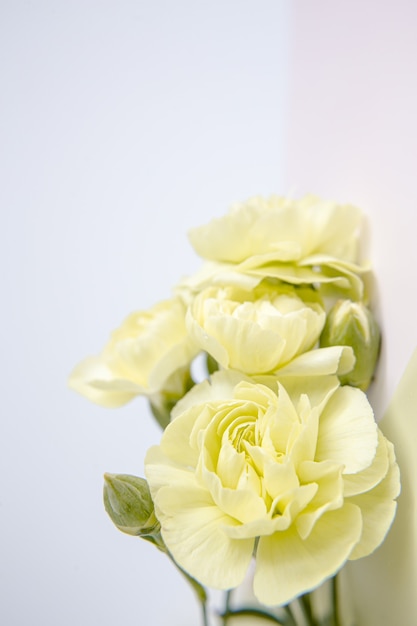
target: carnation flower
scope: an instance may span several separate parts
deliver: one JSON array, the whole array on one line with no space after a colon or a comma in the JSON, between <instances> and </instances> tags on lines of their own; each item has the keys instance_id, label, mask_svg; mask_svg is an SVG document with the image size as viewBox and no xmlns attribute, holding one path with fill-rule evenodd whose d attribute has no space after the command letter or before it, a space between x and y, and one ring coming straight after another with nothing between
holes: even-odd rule
<instances>
[{"instance_id":1,"label":"carnation flower","mask_svg":"<svg viewBox=\"0 0 417 626\"><path fill-rule=\"evenodd\" d=\"M191 243L205 261L200 271L177 285L175 297L128 317L98 356L86 359L73 370L69 385L92 400L106 406L119 406L139 394L147 396L153 415L164 430L159 444L148 451L145 462L146 479L126 474L105 474L104 505L116 527L151 542L171 559L193 588L201 605L203 626L210 625L206 586L227 590L221 619L244 618L296 625L345 624L414 623L413 584L416 577L413 546L415 501L411 488L416 475L412 449L412 437L416 359L390 411L393 440L400 443L399 458L404 475L404 492L394 533L377 554L362 561L382 544L393 521L400 488L399 471L392 445L379 429L364 391L372 380L379 351L380 332L367 303L357 249L362 214L355 207L325 202L311 195L296 201L275 196L268 199L258 197L233 207L228 215L190 232ZM195 385L190 369L194 357L204 350L209 378ZM251 580L257 602L242 603L229 591ZM400 564L401 576L391 574L391 564ZM389 599L380 604L374 589ZM346 595L350 578L352 597Z\"/></svg>"},{"instance_id":2,"label":"carnation flower","mask_svg":"<svg viewBox=\"0 0 417 626\"><path fill-rule=\"evenodd\" d=\"M196 252L208 261L201 272L193 276L183 284L195 290L211 284L234 284L250 289L267 276L295 284L327 283L341 289L355 298L360 297L364 288L358 275L365 270L358 265L357 245L362 213L353 205L338 205L310 195L296 201L274 195L269 198L255 197L244 203L234 205L228 214L190 231L189 238Z\"/></svg>"},{"instance_id":3,"label":"carnation flower","mask_svg":"<svg viewBox=\"0 0 417 626\"><path fill-rule=\"evenodd\" d=\"M311 289L295 289L290 286L263 284L250 293L235 287L218 288L212 287L200 292L190 306L187 315L187 325L196 343L213 357L222 367L239 370L248 374L257 374L273 372L299 355L313 348L319 337L325 321L325 313L315 292Z\"/></svg>"},{"instance_id":4,"label":"carnation flower","mask_svg":"<svg viewBox=\"0 0 417 626\"><path fill-rule=\"evenodd\" d=\"M185 325L185 308L179 297L161 302L149 310L132 313L114 333L100 355L87 358L75 367L68 382L72 388L96 403L110 407L121 406L139 394L152 397L162 392L180 397L184 392L185 371L198 350L188 335Z\"/></svg>"},{"instance_id":5,"label":"carnation flower","mask_svg":"<svg viewBox=\"0 0 417 626\"><path fill-rule=\"evenodd\" d=\"M341 388L336 377L323 377L298 385L291 382L287 388L276 382L273 389L253 382L232 371L222 371L192 389L177 405L173 412L173 420L164 432L161 443L148 451L145 468L164 542L179 566L204 585L222 589L233 588L242 582L254 554L256 559L254 593L264 605L281 605L314 588L340 570L348 559L357 559L373 552L383 540L394 517L399 486L399 475L392 447L377 428L371 408L363 391L346 386Z\"/></svg>"}]
</instances>

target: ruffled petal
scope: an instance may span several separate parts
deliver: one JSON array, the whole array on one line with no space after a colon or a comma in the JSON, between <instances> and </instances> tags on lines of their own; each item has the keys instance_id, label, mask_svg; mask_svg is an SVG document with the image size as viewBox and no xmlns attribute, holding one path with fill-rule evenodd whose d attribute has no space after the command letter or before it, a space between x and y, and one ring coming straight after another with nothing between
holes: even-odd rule
<instances>
[{"instance_id":1,"label":"ruffled petal","mask_svg":"<svg viewBox=\"0 0 417 626\"><path fill-rule=\"evenodd\" d=\"M373 489L365 493L349 498L349 502L356 504L360 507L363 519L363 533L360 541L353 551L350 558L353 560L369 555L382 543L393 521L396 512L397 504L394 500L399 494L400 490L400 484L399 469L396 463L392 444L387 441L389 453L389 469L387 474L383 480Z\"/></svg>"},{"instance_id":2,"label":"ruffled petal","mask_svg":"<svg viewBox=\"0 0 417 626\"><path fill-rule=\"evenodd\" d=\"M360 494L368 491L374 487L384 478L388 471L389 463L388 442L379 430L378 432L378 445L375 456L371 465L364 470L355 474L346 474L344 477L344 496L348 497Z\"/></svg>"},{"instance_id":3,"label":"ruffled petal","mask_svg":"<svg viewBox=\"0 0 417 626\"><path fill-rule=\"evenodd\" d=\"M334 346L332 347L318 349L307 352L295 358L287 365L282 367L276 371L276 376L281 380L294 376L299 377L298 385L301 377L342 375L350 371L356 362L352 348L347 346Z\"/></svg>"},{"instance_id":4,"label":"ruffled petal","mask_svg":"<svg viewBox=\"0 0 417 626\"><path fill-rule=\"evenodd\" d=\"M362 520L359 508L350 504L346 504L340 509L328 512L318 520L307 540L302 540L293 526L286 531L277 533L269 537L260 537L257 553L257 562L254 581L254 592L259 601L267 605L279 605L286 604L299 595L312 589L337 572L348 558L362 531Z\"/></svg>"},{"instance_id":5,"label":"ruffled petal","mask_svg":"<svg viewBox=\"0 0 417 626\"><path fill-rule=\"evenodd\" d=\"M69 377L68 383L69 387L81 394L92 402L106 407L113 408L122 406L130 401L137 395L145 392L143 387L130 381L115 378L114 374L105 362L99 357L88 357L76 366Z\"/></svg>"},{"instance_id":6,"label":"ruffled petal","mask_svg":"<svg viewBox=\"0 0 417 626\"><path fill-rule=\"evenodd\" d=\"M162 526L162 536L175 561L187 572L203 584L214 588L225 589L239 585L243 580L251 559L254 545L254 538L236 540L225 533L223 527L239 525L237 521L227 515L216 506L209 491L198 484L194 472L180 467L165 456L159 447L155 446L148 451L145 461L146 474L154 501L156 515Z\"/></svg>"},{"instance_id":7,"label":"ruffled petal","mask_svg":"<svg viewBox=\"0 0 417 626\"><path fill-rule=\"evenodd\" d=\"M357 389L345 386L340 388L333 394L320 417L320 423L316 454L316 460L329 460L345 466L344 473L349 474L358 472L368 467L373 461L377 446L377 428L372 409L365 394Z\"/></svg>"}]
</instances>

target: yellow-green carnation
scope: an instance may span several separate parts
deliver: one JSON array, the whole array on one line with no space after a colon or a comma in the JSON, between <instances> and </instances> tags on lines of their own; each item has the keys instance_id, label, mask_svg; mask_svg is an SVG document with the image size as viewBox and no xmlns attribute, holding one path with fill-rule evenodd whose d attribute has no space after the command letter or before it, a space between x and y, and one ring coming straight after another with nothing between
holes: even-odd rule
<instances>
[{"instance_id":1,"label":"yellow-green carnation","mask_svg":"<svg viewBox=\"0 0 417 626\"><path fill-rule=\"evenodd\" d=\"M355 559L373 552L384 539L394 517L399 486L399 475L392 446L378 430L367 397L358 388L340 387L336 377L324 377L285 387L276 382L275 389L246 380L234 371L221 371L191 390L177 405L159 446L149 449L145 463L146 473L165 544L179 565L202 584L221 589L233 588L242 582L250 562L255 553L254 592L260 602L269 605L280 605L317 586L338 571L348 559Z\"/></svg>"},{"instance_id":2,"label":"yellow-green carnation","mask_svg":"<svg viewBox=\"0 0 417 626\"><path fill-rule=\"evenodd\" d=\"M330 283L356 298L361 297L363 286L359 274L365 271L358 264L358 239L362 217L360 210L352 205L340 205L309 195L297 200L276 196L268 198L254 197L243 203L234 205L228 214L205 225L192 229L188 236L196 252L208 261L201 271L182 284L196 291L210 284L235 284L247 289L252 288L265 277L270 277L294 284Z\"/></svg>"},{"instance_id":3,"label":"yellow-green carnation","mask_svg":"<svg viewBox=\"0 0 417 626\"><path fill-rule=\"evenodd\" d=\"M318 340L325 321L325 313L314 291L310 289L296 289L290 286L262 284L250 293L235 287L216 288L211 286L198 294L190 306L187 315L187 325L196 343L207 352L224 368L240 370L250 375L273 372L304 352L311 350Z\"/></svg>"},{"instance_id":4,"label":"yellow-green carnation","mask_svg":"<svg viewBox=\"0 0 417 626\"><path fill-rule=\"evenodd\" d=\"M159 303L149 310L132 313L112 335L109 341L100 355L87 358L75 367L69 379L69 385L74 389L92 401L105 406L114 407L123 405L138 395L154 396L162 392L180 397L183 393L185 375L184 371L199 350L188 336L185 324L185 306L179 297Z\"/></svg>"}]
</instances>

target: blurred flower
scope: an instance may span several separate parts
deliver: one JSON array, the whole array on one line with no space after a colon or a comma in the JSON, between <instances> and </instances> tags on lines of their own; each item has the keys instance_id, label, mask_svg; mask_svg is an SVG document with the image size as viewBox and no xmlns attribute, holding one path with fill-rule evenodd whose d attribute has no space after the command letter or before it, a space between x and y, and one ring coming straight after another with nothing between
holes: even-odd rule
<instances>
[{"instance_id":1,"label":"blurred flower","mask_svg":"<svg viewBox=\"0 0 417 626\"><path fill-rule=\"evenodd\" d=\"M98 404L110 407L120 406L128 402L137 395L145 395L151 398L162 393L170 397L180 398L188 388L188 366L198 350L189 337L185 325L185 307L179 297L159 303L149 310L132 313L111 336L101 355L87 358L74 368L69 380L70 387Z\"/></svg>"},{"instance_id":2,"label":"blurred flower","mask_svg":"<svg viewBox=\"0 0 417 626\"><path fill-rule=\"evenodd\" d=\"M358 389L340 386L336 377L321 377L298 384L292 380L286 388L276 382L276 392L263 385L255 384L232 370L213 374L211 385L208 381L194 387L175 407L172 421L165 431L160 444L148 450L145 469L165 544L178 564L201 583L215 588L228 589L241 584L254 553L256 557L254 591L259 601L267 605L286 604L297 596L316 587L339 570L348 559L356 559L371 553L383 540L394 517L399 486L399 475L391 444L379 432L366 396Z\"/></svg>"}]
</instances>

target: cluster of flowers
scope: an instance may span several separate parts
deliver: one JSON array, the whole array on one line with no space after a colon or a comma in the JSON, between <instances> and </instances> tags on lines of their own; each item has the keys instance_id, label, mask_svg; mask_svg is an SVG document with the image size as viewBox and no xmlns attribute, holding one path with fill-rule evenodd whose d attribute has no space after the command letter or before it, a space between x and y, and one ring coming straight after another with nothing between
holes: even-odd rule
<instances>
[{"instance_id":1,"label":"cluster of flowers","mask_svg":"<svg viewBox=\"0 0 417 626\"><path fill-rule=\"evenodd\" d=\"M253 558L255 562L253 593L263 605L285 605L335 575L347 561L371 554L383 541L394 518L400 482L392 444L380 432L365 392L371 381L379 349L379 329L367 305L365 278L370 269L358 263L358 245L362 215L355 207L330 203L308 196L296 201L274 196L267 199L258 197L232 207L228 214L190 232L191 244L205 262L199 272L176 285L173 297L144 312L133 313L113 335L101 354L79 363L70 377L71 386L94 402L113 407L122 405L139 394L148 396L153 412L164 429L160 444L149 449L145 461L146 480L107 475L105 505L119 529L144 536L166 550L183 571L202 585L225 590L241 584ZM191 376L191 363L201 352L207 356L207 378L196 385Z\"/></svg>"}]
</instances>

